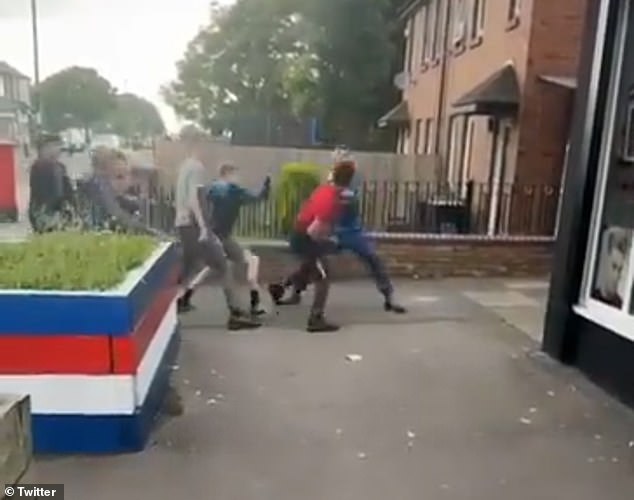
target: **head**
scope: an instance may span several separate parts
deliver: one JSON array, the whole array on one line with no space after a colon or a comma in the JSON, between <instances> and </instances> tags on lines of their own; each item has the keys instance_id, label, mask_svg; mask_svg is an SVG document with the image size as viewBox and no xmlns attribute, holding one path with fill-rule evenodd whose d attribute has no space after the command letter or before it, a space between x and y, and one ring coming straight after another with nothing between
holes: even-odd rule
<instances>
[{"instance_id":1,"label":"head","mask_svg":"<svg viewBox=\"0 0 634 500\"><path fill-rule=\"evenodd\" d=\"M356 166L354 162L350 160L342 160L344 161L339 161L334 164L331 174L331 182L338 187L349 187L354 176L356 170Z\"/></svg>"},{"instance_id":2,"label":"head","mask_svg":"<svg viewBox=\"0 0 634 500\"><path fill-rule=\"evenodd\" d=\"M62 144L61 138L59 136L52 134L47 134L40 137L38 144L38 153L41 158L52 160L58 160L61 154Z\"/></svg>"},{"instance_id":3,"label":"head","mask_svg":"<svg viewBox=\"0 0 634 500\"><path fill-rule=\"evenodd\" d=\"M239 178L238 168L234 165L230 163L222 163L218 169L219 179L229 182L237 182Z\"/></svg>"},{"instance_id":4,"label":"head","mask_svg":"<svg viewBox=\"0 0 634 500\"><path fill-rule=\"evenodd\" d=\"M123 194L127 192L131 185L131 176L130 167L126 155L120 151L113 151L110 160L109 173L113 187L118 194Z\"/></svg>"}]
</instances>

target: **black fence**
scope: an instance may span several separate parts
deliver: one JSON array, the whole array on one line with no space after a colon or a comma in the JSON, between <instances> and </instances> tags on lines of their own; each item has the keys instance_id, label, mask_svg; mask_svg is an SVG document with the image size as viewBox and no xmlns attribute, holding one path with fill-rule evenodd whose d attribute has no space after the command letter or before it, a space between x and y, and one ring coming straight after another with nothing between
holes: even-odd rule
<instances>
[{"instance_id":1,"label":"black fence","mask_svg":"<svg viewBox=\"0 0 634 500\"><path fill-rule=\"evenodd\" d=\"M496 236L504 235L521 236L554 236L556 225L561 187L555 185L523 185L505 184L496 186L471 182L463 185L440 185L436 183L402 182L365 182L359 189L360 214L365 228L369 231L379 233L432 234L450 234ZM242 210L236 230L238 236L261 239L284 239L288 214L297 212L303 200L289 200L279 204L273 196L269 201L246 206ZM145 216L153 226L168 230L173 226L174 216L173 192L154 188L143 204Z\"/></svg>"}]
</instances>

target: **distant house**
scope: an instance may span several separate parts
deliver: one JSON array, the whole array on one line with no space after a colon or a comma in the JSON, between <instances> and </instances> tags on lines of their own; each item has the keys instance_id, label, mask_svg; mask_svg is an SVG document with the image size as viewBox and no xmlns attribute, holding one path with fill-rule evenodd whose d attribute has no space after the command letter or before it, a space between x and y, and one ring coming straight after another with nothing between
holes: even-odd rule
<instances>
[{"instance_id":1,"label":"distant house","mask_svg":"<svg viewBox=\"0 0 634 500\"><path fill-rule=\"evenodd\" d=\"M29 121L31 106L31 86L29 77L23 74L5 62L0 61L0 140L9 140L17 142L21 146L26 148L30 147Z\"/></svg>"}]
</instances>

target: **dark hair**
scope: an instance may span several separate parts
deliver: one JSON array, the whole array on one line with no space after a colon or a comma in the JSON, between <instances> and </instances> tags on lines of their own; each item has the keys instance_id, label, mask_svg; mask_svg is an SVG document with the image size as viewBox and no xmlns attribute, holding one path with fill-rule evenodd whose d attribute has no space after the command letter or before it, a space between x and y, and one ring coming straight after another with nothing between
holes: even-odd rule
<instances>
[{"instance_id":1,"label":"dark hair","mask_svg":"<svg viewBox=\"0 0 634 500\"><path fill-rule=\"evenodd\" d=\"M345 187L349 186L355 174L356 166L354 162L349 160L338 161L333 167L332 174L332 180L334 184L340 187Z\"/></svg>"}]
</instances>

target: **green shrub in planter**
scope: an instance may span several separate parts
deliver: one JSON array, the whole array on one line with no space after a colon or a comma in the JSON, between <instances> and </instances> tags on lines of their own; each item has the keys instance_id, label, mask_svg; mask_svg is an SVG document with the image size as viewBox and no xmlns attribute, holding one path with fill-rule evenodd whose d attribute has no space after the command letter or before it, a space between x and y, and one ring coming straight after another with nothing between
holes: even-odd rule
<instances>
[{"instance_id":1,"label":"green shrub in planter","mask_svg":"<svg viewBox=\"0 0 634 500\"><path fill-rule=\"evenodd\" d=\"M302 203L309 197L311 193L321 182L322 167L318 165L310 163L289 163L282 166L278 182L275 188L275 201L278 226L284 234L288 234L292 228L297 213Z\"/></svg>"},{"instance_id":2,"label":"green shrub in planter","mask_svg":"<svg viewBox=\"0 0 634 500\"><path fill-rule=\"evenodd\" d=\"M0 289L28 289L73 291L86 290L108 290L122 283L128 272L140 266L153 252L157 247L157 241L149 237L116 233L66 232L55 232L36 236L25 242L0 244Z\"/></svg>"}]
</instances>

